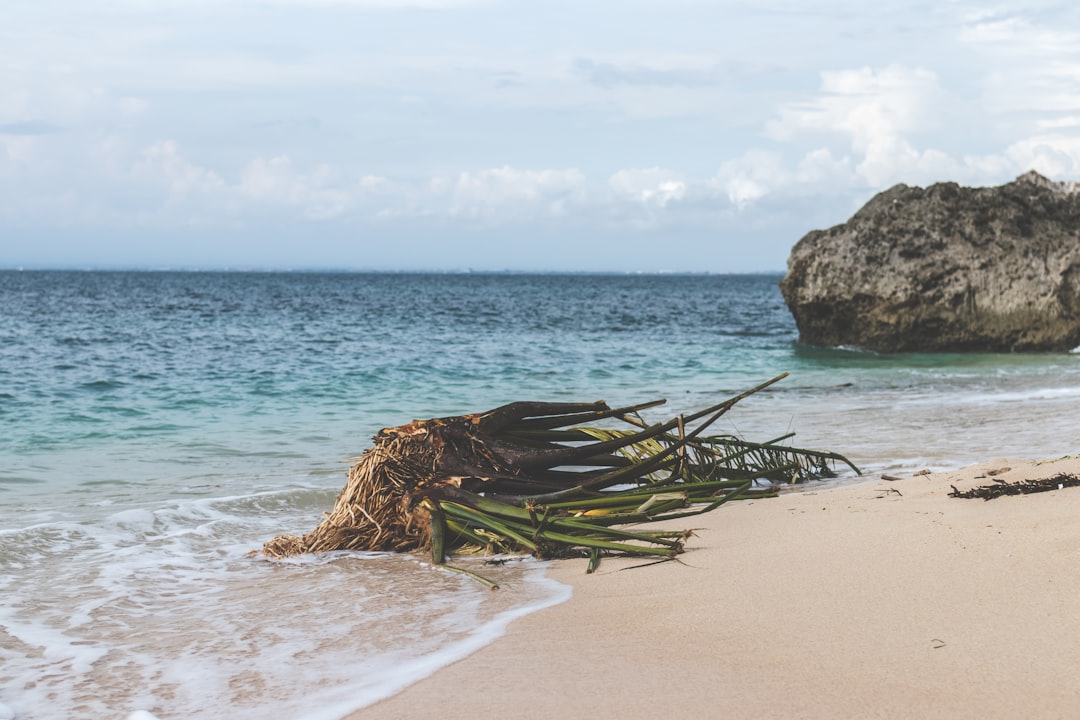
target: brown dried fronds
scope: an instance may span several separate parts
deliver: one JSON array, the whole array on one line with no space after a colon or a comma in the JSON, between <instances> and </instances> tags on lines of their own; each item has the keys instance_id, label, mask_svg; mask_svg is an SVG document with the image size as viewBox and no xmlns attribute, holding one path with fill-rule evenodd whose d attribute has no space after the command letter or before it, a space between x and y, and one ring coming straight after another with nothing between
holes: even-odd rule
<instances>
[{"instance_id":1,"label":"brown dried fronds","mask_svg":"<svg viewBox=\"0 0 1080 720\"><path fill-rule=\"evenodd\" d=\"M531 552L542 558L589 553L594 564L600 552L669 557L681 551L685 538L672 538L669 533L616 528L706 513L732 499L776 494L770 487L754 488L754 478L789 477L810 457L827 470L829 461L848 462L839 455L702 435L705 429L742 399L784 378L783 374L744 393L687 416L647 425L636 413L663 403L659 401L612 409L602 401L583 403L515 402L481 413L416 421L382 430L373 438L374 444L349 470L347 481L332 510L318 526L303 536L283 535L266 543L261 552L273 558L338 550L391 551L431 551L433 562L441 564L449 551ZM601 429L594 424L603 420L621 427Z\"/></svg>"},{"instance_id":2,"label":"brown dried fronds","mask_svg":"<svg viewBox=\"0 0 1080 720\"><path fill-rule=\"evenodd\" d=\"M424 509L413 507L416 490L433 480L437 452L426 440L426 435L394 435L383 432L376 439L376 445L364 453L358 462L350 468L346 484L336 501L333 509L316 528L301 537L284 535L267 542L261 551L266 555L277 558L315 552L346 549L391 551L421 549L430 545L429 526Z\"/></svg>"}]
</instances>

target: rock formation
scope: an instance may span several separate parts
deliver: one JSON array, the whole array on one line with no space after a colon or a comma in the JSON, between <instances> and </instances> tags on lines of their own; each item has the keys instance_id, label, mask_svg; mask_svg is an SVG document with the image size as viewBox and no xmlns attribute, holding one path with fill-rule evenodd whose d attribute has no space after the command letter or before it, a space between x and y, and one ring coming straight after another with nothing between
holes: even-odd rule
<instances>
[{"instance_id":1,"label":"rock formation","mask_svg":"<svg viewBox=\"0 0 1080 720\"><path fill-rule=\"evenodd\" d=\"M1023 351L1067 351L1080 345L1080 183L1055 183L1032 171L1000 187L970 188L943 182L924 189L900 184L876 196L843 225L807 234L793 247L780 288L805 343L824 346L853 346L882 352Z\"/></svg>"}]
</instances>

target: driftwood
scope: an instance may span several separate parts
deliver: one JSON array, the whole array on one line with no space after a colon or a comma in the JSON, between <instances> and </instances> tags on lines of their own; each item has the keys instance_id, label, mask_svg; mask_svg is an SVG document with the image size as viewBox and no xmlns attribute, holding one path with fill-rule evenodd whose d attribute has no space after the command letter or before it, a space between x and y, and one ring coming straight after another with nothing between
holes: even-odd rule
<instances>
[{"instance_id":1,"label":"driftwood","mask_svg":"<svg viewBox=\"0 0 1080 720\"><path fill-rule=\"evenodd\" d=\"M830 466L838 461L859 470L839 454L791 448L774 441L754 444L731 436L705 436L704 431L739 401L782 379L786 374L697 413L650 425L643 421L638 412L663 404L662 400L613 409L603 402L575 403L516 402L482 413L415 421L382 430L373 438L374 445L349 470L347 483L333 509L317 527L303 536L284 535L267 542L261 551L272 558L332 550L431 551L433 562L441 564L449 551L528 552L546 558L588 553L595 564L602 553L673 556L682 550L689 531L627 531L615 526L681 518L713 510L729 500L774 495L776 481L796 481L833 474Z\"/></svg>"}]
</instances>

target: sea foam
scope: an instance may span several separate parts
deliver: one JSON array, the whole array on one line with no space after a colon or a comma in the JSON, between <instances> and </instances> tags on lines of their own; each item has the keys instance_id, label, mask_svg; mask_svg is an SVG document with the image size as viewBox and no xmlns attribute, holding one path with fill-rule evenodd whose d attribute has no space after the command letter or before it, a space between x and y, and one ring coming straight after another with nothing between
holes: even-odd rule
<instances>
[{"instance_id":1,"label":"sea foam","mask_svg":"<svg viewBox=\"0 0 1080 720\"><path fill-rule=\"evenodd\" d=\"M472 558L462 561L498 582L502 589L494 593L464 576L444 572L408 555L345 552L276 561L247 556L271 530L303 521L298 517L252 516L242 511L266 498L230 496L116 510L93 523L66 522L38 524L7 533L26 560L0 574L0 625L5 639L0 646L0 687L14 716L106 717L110 716L215 717L227 706L231 718L293 717L332 718L380 699L493 640L515 618L566 599L569 589L544 577L542 563L526 559L490 566Z\"/></svg>"}]
</instances>

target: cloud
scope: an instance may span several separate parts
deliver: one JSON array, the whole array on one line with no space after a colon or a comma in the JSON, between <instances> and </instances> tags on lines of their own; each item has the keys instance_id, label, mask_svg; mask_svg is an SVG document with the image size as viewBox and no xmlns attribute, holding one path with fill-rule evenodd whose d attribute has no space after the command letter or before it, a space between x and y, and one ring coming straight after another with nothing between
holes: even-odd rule
<instances>
[{"instance_id":1,"label":"cloud","mask_svg":"<svg viewBox=\"0 0 1080 720\"><path fill-rule=\"evenodd\" d=\"M987 171L1015 174L1032 168L1057 180L1080 175L1080 33L1075 28L1075 6L1063 5L1044 13L1037 7L1025 7L1019 11L997 10L972 13L965 18L959 37L980 59L987 69L980 86L980 122L995 123L1002 135L1013 138L1003 150L974 158L965 158L965 164Z\"/></svg>"},{"instance_id":2,"label":"cloud","mask_svg":"<svg viewBox=\"0 0 1080 720\"><path fill-rule=\"evenodd\" d=\"M790 141L809 134L838 134L847 137L851 153L860 158L855 170L870 186L879 187L905 171L930 169L940 161L939 152L917 150L909 139L909 135L935 128L946 98L933 71L892 65L880 70L868 68L821 72L820 94L812 101L788 104L780 108L779 116L766 125L766 136L779 141Z\"/></svg>"},{"instance_id":3,"label":"cloud","mask_svg":"<svg viewBox=\"0 0 1080 720\"><path fill-rule=\"evenodd\" d=\"M962 42L978 46L985 46L995 53L1020 56L1025 58L1055 56L1066 54L1076 54L1080 49L1080 32L1059 27L1051 27L1035 22L1024 14L1002 11L976 11L965 17L957 38Z\"/></svg>"},{"instance_id":4,"label":"cloud","mask_svg":"<svg viewBox=\"0 0 1080 720\"><path fill-rule=\"evenodd\" d=\"M461 173L452 183L439 178L429 186L437 193L448 189L450 196L449 213L454 216L493 219L521 219L521 212L530 215L558 216L585 199L586 178L578 169L552 170L524 170L506 166Z\"/></svg>"},{"instance_id":5,"label":"cloud","mask_svg":"<svg viewBox=\"0 0 1080 720\"><path fill-rule=\"evenodd\" d=\"M617 196L645 206L664 208L670 203L681 200L686 194L688 187L686 180L678 173L664 168L654 167L645 169L627 169L618 171L610 176L608 185Z\"/></svg>"},{"instance_id":6,"label":"cloud","mask_svg":"<svg viewBox=\"0 0 1080 720\"><path fill-rule=\"evenodd\" d=\"M779 153L759 150L750 150L740 158L723 162L709 184L716 192L723 195L732 205L741 210L779 187L789 184L791 175L783 168L783 160Z\"/></svg>"},{"instance_id":7,"label":"cloud","mask_svg":"<svg viewBox=\"0 0 1080 720\"><path fill-rule=\"evenodd\" d=\"M904 132L919 129L933 123L928 111L941 95L934 72L919 68L910 69L894 65L878 71L868 67L850 70L821 72L820 94L816 99L803 103L792 103L781 107L778 118L769 122L766 129L771 138L786 140L806 131L836 132L850 136L854 150L864 151L884 137L895 137Z\"/></svg>"},{"instance_id":8,"label":"cloud","mask_svg":"<svg viewBox=\"0 0 1080 720\"><path fill-rule=\"evenodd\" d=\"M975 13L966 18L958 38L973 51L980 54L987 69L982 85L984 106L993 114L1014 114L1019 108L1029 117L1036 117L1035 124L1053 120L1035 116L1042 114L1074 113L1080 110L1080 32L1074 30L1075 24L1041 17L1034 13Z\"/></svg>"},{"instance_id":9,"label":"cloud","mask_svg":"<svg viewBox=\"0 0 1080 720\"><path fill-rule=\"evenodd\" d=\"M822 147L808 151L794 163L790 163L784 154L776 150L750 149L740 157L723 162L708 184L713 192L726 198L740 212L768 195L781 192L791 195L836 194L850 190L855 176L848 156L836 158L828 148Z\"/></svg>"},{"instance_id":10,"label":"cloud","mask_svg":"<svg viewBox=\"0 0 1080 720\"><path fill-rule=\"evenodd\" d=\"M380 176L366 175L354 181L344 178L339 171L326 164L320 164L307 173L297 170L288 156L281 155L268 159L258 158L249 163L243 171L237 187L238 192L249 199L268 204L283 204L299 208L307 218L324 220L340 216L357 206L365 197L385 186L387 181Z\"/></svg>"},{"instance_id":11,"label":"cloud","mask_svg":"<svg viewBox=\"0 0 1080 720\"><path fill-rule=\"evenodd\" d=\"M964 19L958 36L961 42L984 44L999 44L1005 42L1012 42L1026 30L1027 25L1021 17L991 10L978 10L968 14Z\"/></svg>"},{"instance_id":12,"label":"cloud","mask_svg":"<svg viewBox=\"0 0 1080 720\"><path fill-rule=\"evenodd\" d=\"M225 182L221 176L212 170L191 163L181 154L176 143L171 140L165 140L154 144L144 149L132 170L134 176L138 179L162 182L166 185L170 196L181 197L197 193L216 193L226 188Z\"/></svg>"},{"instance_id":13,"label":"cloud","mask_svg":"<svg viewBox=\"0 0 1080 720\"><path fill-rule=\"evenodd\" d=\"M1046 130L1070 128L1080 128L1080 116L1067 116L1063 117L1041 120L1037 121L1036 125L1041 130Z\"/></svg>"},{"instance_id":14,"label":"cloud","mask_svg":"<svg viewBox=\"0 0 1080 720\"><path fill-rule=\"evenodd\" d=\"M1080 175L1080 135L1050 134L1042 134L1023 139L1010 145L1005 152L1005 156L1010 162L1013 168L1033 169L1052 179L1074 178Z\"/></svg>"},{"instance_id":15,"label":"cloud","mask_svg":"<svg viewBox=\"0 0 1080 720\"><path fill-rule=\"evenodd\" d=\"M232 182L221 173L188 160L173 140L165 140L146 147L132 167L131 176L137 181L154 185L164 191L164 197L157 195L165 209L183 209L185 216L196 217L205 222L244 220L294 214L312 220L327 220L340 217L375 198L382 198L392 190L388 179L375 175L356 175L324 163L306 169L298 168L288 155L280 155L269 158L257 157L246 164Z\"/></svg>"}]
</instances>

